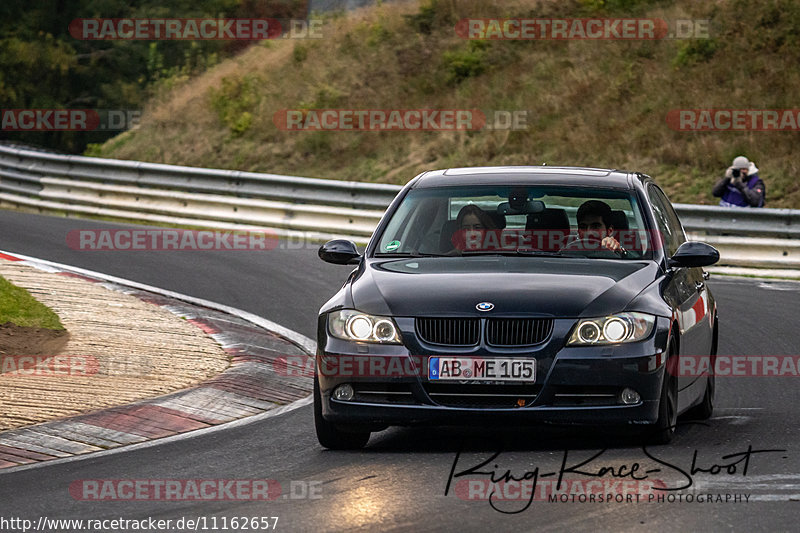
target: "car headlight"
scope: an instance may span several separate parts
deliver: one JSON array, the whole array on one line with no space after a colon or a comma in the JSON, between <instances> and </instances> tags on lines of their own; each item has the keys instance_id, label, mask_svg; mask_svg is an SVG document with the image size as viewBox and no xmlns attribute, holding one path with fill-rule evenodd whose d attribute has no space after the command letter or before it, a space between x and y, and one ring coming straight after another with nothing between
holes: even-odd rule
<instances>
[{"instance_id":1,"label":"car headlight","mask_svg":"<svg viewBox=\"0 0 800 533\"><path fill-rule=\"evenodd\" d=\"M401 342L398 329L393 320L388 317L370 315L354 310L342 310L333 312L328 315L328 330L335 337L346 340L365 342L391 344L400 344Z\"/></svg>"},{"instance_id":2,"label":"car headlight","mask_svg":"<svg viewBox=\"0 0 800 533\"><path fill-rule=\"evenodd\" d=\"M600 318L582 319L578 321L569 338L567 345L588 345L613 344L639 341L648 337L654 328L655 316L637 312L626 312Z\"/></svg>"}]
</instances>

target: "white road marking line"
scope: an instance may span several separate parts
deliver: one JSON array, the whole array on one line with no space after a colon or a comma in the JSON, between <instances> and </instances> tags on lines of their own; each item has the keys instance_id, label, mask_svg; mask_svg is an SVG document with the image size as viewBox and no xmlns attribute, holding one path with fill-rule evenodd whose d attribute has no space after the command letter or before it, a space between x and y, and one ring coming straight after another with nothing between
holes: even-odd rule
<instances>
[{"instance_id":1,"label":"white road marking line","mask_svg":"<svg viewBox=\"0 0 800 533\"><path fill-rule=\"evenodd\" d=\"M741 416L729 415L727 416L721 416L713 417L709 420L717 420L732 419L730 423L732 425L743 425L750 421L753 418L749 416Z\"/></svg>"},{"instance_id":2,"label":"white road marking line","mask_svg":"<svg viewBox=\"0 0 800 533\"><path fill-rule=\"evenodd\" d=\"M787 495L777 494L769 494L757 495L755 494L750 496L750 501L800 501L800 494L791 494Z\"/></svg>"},{"instance_id":3,"label":"white road marking line","mask_svg":"<svg viewBox=\"0 0 800 533\"><path fill-rule=\"evenodd\" d=\"M697 486L698 490L703 490L712 488L725 489L733 489L738 490L745 489L749 490L764 489L795 491L800 490L800 484L791 484L777 485L769 483L749 483L742 487L732 487L728 484L724 482L715 483L711 482L700 484L699 481Z\"/></svg>"},{"instance_id":4,"label":"white road marking line","mask_svg":"<svg viewBox=\"0 0 800 533\"><path fill-rule=\"evenodd\" d=\"M726 482L740 483L755 482L781 481L786 480L796 480L800 483L800 474L764 474L762 475L749 475L735 478L731 477L726 479ZM711 481L699 480L704 483L711 483Z\"/></svg>"},{"instance_id":5,"label":"white road marking line","mask_svg":"<svg viewBox=\"0 0 800 533\"><path fill-rule=\"evenodd\" d=\"M776 284L771 283L767 282L762 282L757 285L757 287L767 290L780 291L796 291L800 290L800 286L796 285Z\"/></svg>"}]
</instances>

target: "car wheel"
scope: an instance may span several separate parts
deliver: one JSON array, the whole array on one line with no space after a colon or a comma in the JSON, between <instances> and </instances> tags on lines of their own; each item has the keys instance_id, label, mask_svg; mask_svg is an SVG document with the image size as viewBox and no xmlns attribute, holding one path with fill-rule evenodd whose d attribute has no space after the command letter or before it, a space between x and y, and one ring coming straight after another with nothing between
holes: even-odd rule
<instances>
[{"instance_id":1,"label":"car wheel","mask_svg":"<svg viewBox=\"0 0 800 533\"><path fill-rule=\"evenodd\" d=\"M690 409L687 413L687 417L694 420L706 420L710 418L713 413L715 390L715 376L712 374L715 367L715 359L718 352L718 322L715 316L714 327L712 335L712 345L710 353L712 373L708 376L703 398L700 404Z\"/></svg>"},{"instance_id":2,"label":"car wheel","mask_svg":"<svg viewBox=\"0 0 800 533\"><path fill-rule=\"evenodd\" d=\"M653 444L668 444L672 439L675 433L676 428L678 407L677 403L678 397L678 388L677 377L673 373L668 370L672 357L678 356L673 342L670 343L669 357L664 372L664 377L659 402L659 414L658 419L654 427L650 429L649 438L649 442Z\"/></svg>"},{"instance_id":3,"label":"car wheel","mask_svg":"<svg viewBox=\"0 0 800 533\"><path fill-rule=\"evenodd\" d=\"M712 374L707 377L707 382L702 402L688 411L686 415L688 419L695 420L707 420L712 416L715 390L715 378Z\"/></svg>"},{"instance_id":4,"label":"car wheel","mask_svg":"<svg viewBox=\"0 0 800 533\"><path fill-rule=\"evenodd\" d=\"M319 442L323 447L336 450L349 450L362 448L366 445L372 433L357 427L345 426L334 424L325 420L322 415L322 398L317 377L315 375L314 382L313 400L314 406L314 420L317 438Z\"/></svg>"}]
</instances>

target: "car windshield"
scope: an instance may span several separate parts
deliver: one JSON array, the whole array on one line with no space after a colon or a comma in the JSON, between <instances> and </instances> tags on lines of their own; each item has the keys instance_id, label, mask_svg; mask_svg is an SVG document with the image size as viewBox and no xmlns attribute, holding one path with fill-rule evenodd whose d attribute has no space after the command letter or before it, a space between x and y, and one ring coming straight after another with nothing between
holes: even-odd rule
<instances>
[{"instance_id":1,"label":"car windshield","mask_svg":"<svg viewBox=\"0 0 800 533\"><path fill-rule=\"evenodd\" d=\"M633 260L651 258L654 240L647 230L636 196L629 191L610 189L579 187L510 186L472 186L412 189L394 212L379 239L374 256L431 256L514 255L558 257L576 257Z\"/></svg>"}]
</instances>

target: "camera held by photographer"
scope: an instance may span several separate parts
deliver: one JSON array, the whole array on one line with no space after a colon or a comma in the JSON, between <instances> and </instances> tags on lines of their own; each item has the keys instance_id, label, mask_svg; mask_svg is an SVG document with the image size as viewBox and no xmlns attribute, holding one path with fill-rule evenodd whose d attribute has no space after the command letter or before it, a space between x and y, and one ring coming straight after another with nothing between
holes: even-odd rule
<instances>
[{"instance_id":1,"label":"camera held by photographer","mask_svg":"<svg viewBox=\"0 0 800 533\"><path fill-rule=\"evenodd\" d=\"M765 202L765 184L758 174L758 169L754 163L744 156L737 156L733 161L731 166L727 169L725 175L717 181L712 190L713 196L721 198L719 206L728 207L763 207Z\"/></svg>"}]
</instances>

